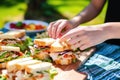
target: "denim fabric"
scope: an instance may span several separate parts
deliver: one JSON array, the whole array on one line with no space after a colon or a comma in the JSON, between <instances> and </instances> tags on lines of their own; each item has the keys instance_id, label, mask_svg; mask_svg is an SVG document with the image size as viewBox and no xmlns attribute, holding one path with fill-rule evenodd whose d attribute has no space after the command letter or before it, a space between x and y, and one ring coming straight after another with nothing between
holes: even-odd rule
<instances>
[{"instance_id":1,"label":"denim fabric","mask_svg":"<svg viewBox=\"0 0 120 80\"><path fill-rule=\"evenodd\" d=\"M79 67L78 71L83 72L87 74L88 74L88 80L120 80L120 46L108 44L107 43L103 43L101 44L100 44L96 46L97 48L95 52L93 54L83 65Z\"/></svg>"}]
</instances>

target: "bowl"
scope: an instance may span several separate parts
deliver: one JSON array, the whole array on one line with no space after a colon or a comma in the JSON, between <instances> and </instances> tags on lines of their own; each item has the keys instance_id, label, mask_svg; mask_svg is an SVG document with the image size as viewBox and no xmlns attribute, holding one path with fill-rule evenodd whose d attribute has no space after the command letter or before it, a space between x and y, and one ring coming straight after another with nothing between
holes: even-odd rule
<instances>
[{"instance_id":1,"label":"bowl","mask_svg":"<svg viewBox=\"0 0 120 80\"><path fill-rule=\"evenodd\" d=\"M22 20L24 21L20 21L21 22L26 24L27 25L32 24L45 26L45 28L44 29L34 30L25 30L27 35L30 36L35 36L37 34L35 33L40 33L44 32L47 28L49 24L47 22L38 20ZM10 31L13 30L19 30L21 29L11 28L10 25L12 23L14 23L15 24L19 22L19 21L17 21L15 22L9 22L4 25L4 28ZM23 29L24 29L24 28L23 27Z\"/></svg>"}]
</instances>

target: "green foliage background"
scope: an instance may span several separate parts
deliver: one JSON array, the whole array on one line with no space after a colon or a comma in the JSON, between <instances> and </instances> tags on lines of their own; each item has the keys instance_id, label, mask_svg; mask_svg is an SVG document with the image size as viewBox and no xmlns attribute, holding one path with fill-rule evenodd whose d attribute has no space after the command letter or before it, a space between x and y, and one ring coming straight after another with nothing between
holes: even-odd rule
<instances>
[{"instance_id":1,"label":"green foliage background","mask_svg":"<svg viewBox=\"0 0 120 80\"><path fill-rule=\"evenodd\" d=\"M27 4L26 6L27 0L0 0L0 28L4 27L4 24L10 21L19 21L24 19L24 15L27 8ZM54 6L54 8L60 12L60 13L69 18L72 18L73 17L81 11L89 4L90 0L48 0L47 3L53 6ZM97 17L93 20L87 23L83 24L84 25L88 25L99 24L104 22L105 12L106 14L107 2L104 8L98 17ZM33 16L35 16L34 13Z\"/></svg>"}]
</instances>

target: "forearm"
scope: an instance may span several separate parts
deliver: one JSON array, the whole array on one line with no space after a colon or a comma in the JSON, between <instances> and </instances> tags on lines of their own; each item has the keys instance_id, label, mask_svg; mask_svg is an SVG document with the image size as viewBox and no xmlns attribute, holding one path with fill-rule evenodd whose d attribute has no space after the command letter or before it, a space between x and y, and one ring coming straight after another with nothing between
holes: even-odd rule
<instances>
[{"instance_id":1,"label":"forearm","mask_svg":"<svg viewBox=\"0 0 120 80\"><path fill-rule=\"evenodd\" d=\"M78 25L89 21L96 17L100 12L102 9L105 2L105 0L92 0L90 4L80 13L76 16L70 20L75 27L78 26Z\"/></svg>"},{"instance_id":2,"label":"forearm","mask_svg":"<svg viewBox=\"0 0 120 80\"><path fill-rule=\"evenodd\" d=\"M107 31L108 35L108 39L120 39L120 22L108 22L110 23L105 23L105 27L106 25L105 30Z\"/></svg>"}]
</instances>

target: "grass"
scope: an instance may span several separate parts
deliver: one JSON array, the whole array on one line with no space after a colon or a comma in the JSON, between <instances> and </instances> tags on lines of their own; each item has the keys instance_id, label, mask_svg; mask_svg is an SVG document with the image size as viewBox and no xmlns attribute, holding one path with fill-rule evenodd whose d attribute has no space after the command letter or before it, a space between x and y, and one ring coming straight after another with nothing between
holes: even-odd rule
<instances>
[{"instance_id":1,"label":"grass","mask_svg":"<svg viewBox=\"0 0 120 80\"><path fill-rule=\"evenodd\" d=\"M26 9L26 4L24 3L20 3L20 4L10 7L9 8L4 6L0 7L0 28L2 28L6 22L12 21L16 21L23 20L24 13Z\"/></svg>"},{"instance_id":2,"label":"grass","mask_svg":"<svg viewBox=\"0 0 120 80\"><path fill-rule=\"evenodd\" d=\"M64 0L66 1L62 0L48 0L48 2L49 4L54 6L55 10L56 9L61 13L69 18L72 18L73 17L85 8L85 6L86 6L88 5L90 0L80 0L82 1L76 0L77 1L71 0ZM26 8L27 8L26 3L20 3L16 5L10 7L0 6L0 28L2 28L6 22L12 21L16 21L23 20L24 15ZM87 23L83 24L84 25L99 24L104 22L104 20L106 9L106 5L108 4L106 4L103 10L98 17L97 17L93 20Z\"/></svg>"},{"instance_id":3,"label":"grass","mask_svg":"<svg viewBox=\"0 0 120 80\"><path fill-rule=\"evenodd\" d=\"M55 0L57 1L53 0L54 1L50 0L49 0L49 4L50 4L54 5L56 9L64 15L68 17L68 18L72 18L73 17L81 11L89 4L90 0L80 0L82 1L76 0L77 1L71 0L67 0L63 2L62 0ZM88 25L99 24L104 23L105 13L106 13L107 3L106 3L102 11L99 15L99 16L96 17L96 18L89 22L82 24L83 25Z\"/></svg>"}]
</instances>

